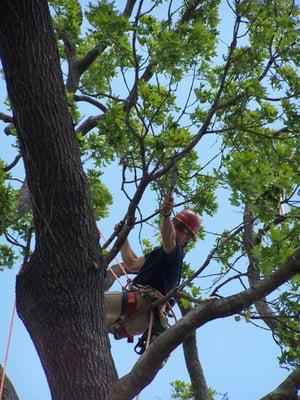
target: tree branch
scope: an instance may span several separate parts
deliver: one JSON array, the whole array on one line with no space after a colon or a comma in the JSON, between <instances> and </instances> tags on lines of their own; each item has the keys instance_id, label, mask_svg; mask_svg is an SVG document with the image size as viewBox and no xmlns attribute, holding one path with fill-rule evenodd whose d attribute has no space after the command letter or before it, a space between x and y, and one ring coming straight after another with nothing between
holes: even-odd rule
<instances>
[{"instance_id":1,"label":"tree branch","mask_svg":"<svg viewBox=\"0 0 300 400\"><path fill-rule=\"evenodd\" d=\"M0 120L2 120L4 122L9 123L13 123L13 117L9 115L5 114L1 112L0 113Z\"/></svg>"},{"instance_id":2,"label":"tree branch","mask_svg":"<svg viewBox=\"0 0 300 400\"><path fill-rule=\"evenodd\" d=\"M105 112L107 111L107 107L103 104L96 100L86 95L75 95L74 98L74 100L78 102L82 101L87 102L98 108L102 111Z\"/></svg>"},{"instance_id":3,"label":"tree branch","mask_svg":"<svg viewBox=\"0 0 300 400\"><path fill-rule=\"evenodd\" d=\"M300 387L300 367L298 367L273 391L262 398L261 400L299 400L299 398L297 394L298 390Z\"/></svg>"},{"instance_id":4,"label":"tree branch","mask_svg":"<svg viewBox=\"0 0 300 400\"><path fill-rule=\"evenodd\" d=\"M68 65L68 74L67 78L66 87L67 91L74 93L77 90L79 82L80 77L77 66L76 53L76 45L67 32L61 32L60 35L63 41L65 48Z\"/></svg>"},{"instance_id":5,"label":"tree branch","mask_svg":"<svg viewBox=\"0 0 300 400\"><path fill-rule=\"evenodd\" d=\"M249 260L248 271L248 280L251 287L255 287L256 284L261 280L259 267L258 262L253 255L253 249L254 245L260 243L263 234L267 232L271 228L268 226L264 227L257 235L255 234L252 221L253 221L253 216L249 208L246 205L244 213L244 225L245 227L243 237L244 244L247 255ZM254 304L257 311L266 325L272 330L273 334L275 334L280 324L274 313L272 309L264 296L254 303ZM286 220L286 216L279 216L274 222L275 225L281 222ZM290 345L295 349L299 344L298 340L291 339Z\"/></svg>"},{"instance_id":6,"label":"tree branch","mask_svg":"<svg viewBox=\"0 0 300 400\"><path fill-rule=\"evenodd\" d=\"M188 372L192 383L193 393L195 400L208 400L208 391L206 382L202 367L199 359L197 346L196 331L193 331L190 335L183 340L183 348L185 360ZM180 309L183 316L186 315L189 310L185 309L178 303Z\"/></svg>"},{"instance_id":7,"label":"tree branch","mask_svg":"<svg viewBox=\"0 0 300 400\"><path fill-rule=\"evenodd\" d=\"M124 10L122 15L126 17L130 17L131 15L136 2L136 0L127 0L127 2Z\"/></svg>"},{"instance_id":8,"label":"tree branch","mask_svg":"<svg viewBox=\"0 0 300 400\"><path fill-rule=\"evenodd\" d=\"M6 172L10 171L10 170L16 166L18 162L22 157L21 153L20 155L19 153L15 158L13 162L10 164L7 165L2 169Z\"/></svg>"},{"instance_id":9,"label":"tree branch","mask_svg":"<svg viewBox=\"0 0 300 400\"><path fill-rule=\"evenodd\" d=\"M77 127L75 132L76 134L80 132L82 135L86 135L88 132L97 127L98 123L104 116L104 114L99 114L101 115L92 116L88 117L81 125Z\"/></svg>"},{"instance_id":10,"label":"tree branch","mask_svg":"<svg viewBox=\"0 0 300 400\"><path fill-rule=\"evenodd\" d=\"M131 372L121 378L112 390L109 400L127 400L131 399L153 380L161 365L164 360L189 334L193 330L198 328L208 322L218 318L223 318L235 314L248 307L262 297L272 292L296 274L300 272L300 248L298 248L292 256L281 266L275 271L263 280L255 285L254 287L220 300L212 299L203 301L203 304L191 311L162 335L160 335L144 354L140 358L134 366Z\"/></svg>"}]
</instances>

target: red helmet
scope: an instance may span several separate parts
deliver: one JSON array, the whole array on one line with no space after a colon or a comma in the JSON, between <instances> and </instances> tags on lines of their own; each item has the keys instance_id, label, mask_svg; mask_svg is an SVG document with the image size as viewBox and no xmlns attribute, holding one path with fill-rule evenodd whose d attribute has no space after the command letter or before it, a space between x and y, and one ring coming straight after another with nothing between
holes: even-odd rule
<instances>
[{"instance_id":1,"label":"red helmet","mask_svg":"<svg viewBox=\"0 0 300 400\"><path fill-rule=\"evenodd\" d=\"M174 219L184 224L191 232L195 238L196 235L200 228L201 221L197 214L193 211L192 210L184 209L175 215Z\"/></svg>"}]
</instances>

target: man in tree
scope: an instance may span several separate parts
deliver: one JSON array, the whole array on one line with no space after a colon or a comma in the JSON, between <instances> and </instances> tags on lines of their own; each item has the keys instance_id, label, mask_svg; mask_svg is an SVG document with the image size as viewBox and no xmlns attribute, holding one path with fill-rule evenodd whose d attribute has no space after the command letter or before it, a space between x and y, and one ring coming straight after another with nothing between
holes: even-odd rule
<instances>
[{"instance_id":1,"label":"man in tree","mask_svg":"<svg viewBox=\"0 0 300 400\"><path fill-rule=\"evenodd\" d=\"M127 321L122 323L119 317L126 317L147 306L151 302L165 295L179 283L182 271L182 263L184 256L184 249L190 240L195 240L198 231L200 227L200 219L193 211L185 209L181 211L171 220L171 211L174 205L172 196L168 195L165 200L161 209L162 213L161 232L162 244L147 255L137 256L132 249L127 238L121 248L121 253L126 269L130 272L139 274L134 279L129 290L122 293L118 292L106 293L107 323L110 331L114 332L116 338L130 337L141 333L146 330L149 324L150 316L150 311L134 315ZM154 324L152 330L152 337L161 333L167 328L167 319L164 315L164 307L161 308L154 319ZM144 339L148 336L146 332ZM141 351L145 350L142 346Z\"/></svg>"}]
</instances>

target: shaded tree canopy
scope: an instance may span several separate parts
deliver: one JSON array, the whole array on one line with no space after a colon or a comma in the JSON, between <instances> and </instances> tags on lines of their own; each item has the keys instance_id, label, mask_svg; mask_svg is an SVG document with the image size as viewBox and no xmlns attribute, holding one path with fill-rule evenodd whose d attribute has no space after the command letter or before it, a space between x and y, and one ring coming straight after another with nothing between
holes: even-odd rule
<instances>
[{"instance_id":1,"label":"shaded tree canopy","mask_svg":"<svg viewBox=\"0 0 300 400\"><path fill-rule=\"evenodd\" d=\"M3 0L0 5L0 54L7 90L7 98L1 107L0 116L3 125L2 142L8 139L14 148L14 159L0 162L0 268L10 268L18 262L22 264L16 287L18 313L28 330L42 362L53 399L131 399L153 380L163 361L182 342L192 383L174 382L174 398L202 400L215 397L214 389L208 389L197 353L196 330L214 319L232 316L251 322L262 321L281 349L279 363L291 369L290 375L267 395L264 400L297 399L297 389L300 385L300 357L298 332L300 267L299 231L300 156L298 99L299 95L299 8L293 0L216 1L134 1L121 2L97 1L87 4L74 0ZM132 229L140 229L141 242L145 224L158 224L160 219L159 204L169 190L174 176L176 174L174 193L176 208L189 207L199 214L204 221L215 219L221 202L228 202L228 213L238 211L240 219L234 227L219 223L215 232L208 232L203 224L199 239L208 239L203 265L185 264L182 283L165 299L175 296L183 317L158 338L127 375L119 378L112 358L104 321L103 292L106 270ZM96 223L108 216L110 205L121 200L112 196L112 188L117 186L122 194L123 224L118 236L114 231L101 246ZM209 267L215 272L207 293L199 288L195 279ZM108 186L101 180L111 167L121 179ZM22 159L26 171L20 185L12 184ZM6 380L4 399L17 398ZM141 243L146 251L156 244L157 237ZM226 9L226 35L221 18ZM145 207L144 200L150 198L151 206ZM205 299L209 293L217 299Z\"/></svg>"}]
</instances>

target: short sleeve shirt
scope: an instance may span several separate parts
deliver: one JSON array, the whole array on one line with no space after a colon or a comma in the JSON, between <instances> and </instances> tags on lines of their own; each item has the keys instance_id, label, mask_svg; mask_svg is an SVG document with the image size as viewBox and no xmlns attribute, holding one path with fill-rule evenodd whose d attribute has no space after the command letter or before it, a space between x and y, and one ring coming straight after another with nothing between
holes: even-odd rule
<instances>
[{"instance_id":1,"label":"short sleeve shirt","mask_svg":"<svg viewBox=\"0 0 300 400\"><path fill-rule=\"evenodd\" d=\"M184 255L183 248L177 244L170 254L165 253L162 246L154 249L153 251L145 255L145 262L137 276L133 281L133 284L148 285L158 290L163 294L165 294L170 290L177 286L180 280L182 272L182 266Z\"/></svg>"}]
</instances>

